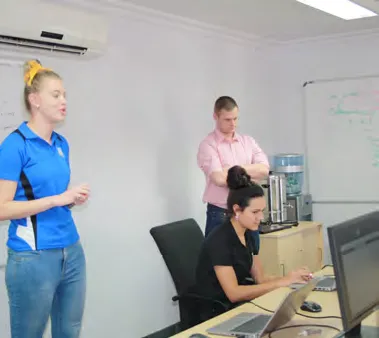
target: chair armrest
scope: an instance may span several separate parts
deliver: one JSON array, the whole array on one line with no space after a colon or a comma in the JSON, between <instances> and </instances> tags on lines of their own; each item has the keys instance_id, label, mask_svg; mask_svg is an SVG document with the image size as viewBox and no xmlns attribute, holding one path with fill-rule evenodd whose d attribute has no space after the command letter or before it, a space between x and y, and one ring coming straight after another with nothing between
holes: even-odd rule
<instances>
[{"instance_id":1,"label":"chair armrest","mask_svg":"<svg viewBox=\"0 0 379 338\"><path fill-rule=\"evenodd\" d=\"M188 299L199 300L207 302L216 304L220 306L225 310L229 310L230 308L230 306L218 300L213 299L209 297L207 297L200 295L192 293L186 293L188 294L178 295L177 295L173 297L172 298L173 301L177 301L183 299Z\"/></svg>"}]
</instances>

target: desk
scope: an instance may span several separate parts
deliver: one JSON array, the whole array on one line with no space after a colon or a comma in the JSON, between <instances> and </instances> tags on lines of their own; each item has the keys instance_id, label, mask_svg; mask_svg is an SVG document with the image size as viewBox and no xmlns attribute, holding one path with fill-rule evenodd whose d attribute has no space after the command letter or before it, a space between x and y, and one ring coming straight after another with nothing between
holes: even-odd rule
<instances>
[{"instance_id":1,"label":"desk","mask_svg":"<svg viewBox=\"0 0 379 338\"><path fill-rule=\"evenodd\" d=\"M312 300L318 303L322 306L322 311L318 313L313 313L300 311L298 312L310 316L314 316L315 319L308 318L297 315L288 323L284 326L311 324L328 325L342 329L342 321L339 319L317 319L317 317L336 316L340 317L340 313L337 292L323 292L313 291L306 300ZM192 328L175 335L171 338L187 338L194 333L201 333L211 338L216 337L223 337L221 336L207 334L206 330L211 327L239 313L244 312L268 313L258 307L250 303L246 303L238 307L212 319L202 323ZM282 300L291 290L290 288L279 288L265 295L255 299L254 303L270 310L275 310ZM301 337L297 335L306 328L304 326L299 328L292 328L272 333L272 338L292 338ZM362 325L375 326L379 326L379 311L376 311L362 322ZM337 331L332 329L322 328L322 335L311 335L310 338L330 338L336 335ZM323 270L314 275L334 274L332 267L328 267Z\"/></svg>"}]
</instances>

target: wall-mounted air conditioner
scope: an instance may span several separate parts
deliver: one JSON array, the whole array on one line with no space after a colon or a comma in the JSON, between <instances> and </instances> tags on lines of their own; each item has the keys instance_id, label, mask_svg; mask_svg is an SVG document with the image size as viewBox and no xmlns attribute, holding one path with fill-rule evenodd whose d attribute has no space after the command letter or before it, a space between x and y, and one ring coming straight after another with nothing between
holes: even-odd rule
<instances>
[{"instance_id":1,"label":"wall-mounted air conditioner","mask_svg":"<svg viewBox=\"0 0 379 338\"><path fill-rule=\"evenodd\" d=\"M0 5L0 50L21 51L27 52L40 51L45 51L50 52L55 55L62 54L81 57L87 57L91 58L103 54L107 45L108 30L107 21L102 16L65 6L53 4L46 2L31 0L1 0Z\"/></svg>"}]
</instances>

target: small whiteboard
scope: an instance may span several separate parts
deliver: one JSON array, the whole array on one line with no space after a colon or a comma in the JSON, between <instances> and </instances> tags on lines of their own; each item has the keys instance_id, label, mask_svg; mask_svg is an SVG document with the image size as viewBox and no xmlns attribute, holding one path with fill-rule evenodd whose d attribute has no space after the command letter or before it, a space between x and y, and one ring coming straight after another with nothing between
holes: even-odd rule
<instances>
[{"instance_id":1,"label":"small whiteboard","mask_svg":"<svg viewBox=\"0 0 379 338\"><path fill-rule=\"evenodd\" d=\"M379 77L354 78L316 81L306 84L304 88L305 102L305 125L309 190L315 202L324 203L379 203Z\"/></svg>"},{"instance_id":2,"label":"small whiteboard","mask_svg":"<svg viewBox=\"0 0 379 338\"><path fill-rule=\"evenodd\" d=\"M25 117L24 114L23 101L23 90L24 86L23 81L23 74L22 63L10 61L0 60L0 140L0 144L6 136L18 127ZM6 262L6 241L9 221L5 222L0 222L0 267L4 266Z\"/></svg>"},{"instance_id":3,"label":"small whiteboard","mask_svg":"<svg viewBox=\"0 0 379 338\"><path fill-rule=\"evenodd\" d=\"M22 64L4 61L0 61L0 80L1 78L0 87L0 142L2 142L7 135L18 127L25 117L24 114L24 109L22 105L23 101L23 73Z\"/></svg>"}]
</instances>

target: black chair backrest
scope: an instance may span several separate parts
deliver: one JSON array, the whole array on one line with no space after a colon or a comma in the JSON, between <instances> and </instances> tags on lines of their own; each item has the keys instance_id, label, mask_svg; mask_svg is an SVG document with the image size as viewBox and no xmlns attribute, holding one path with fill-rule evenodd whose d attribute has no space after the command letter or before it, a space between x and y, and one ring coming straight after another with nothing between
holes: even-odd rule
<instances>
[{"instance_id":1,"label":"black chair backrest","mask_svg":"<svg viewBox=\"0 0 379 338\"><path fill-rule=\"evenodd\" d=\"M197 223L194 219L187 219L175 222L159 226L154 227L149 231L154 239L171 275L175 285L178 295L182 295L188 291L191 287L195 285L196 271L197 263L204 237L203 233Z\"/></svg>"}]
</instances>

